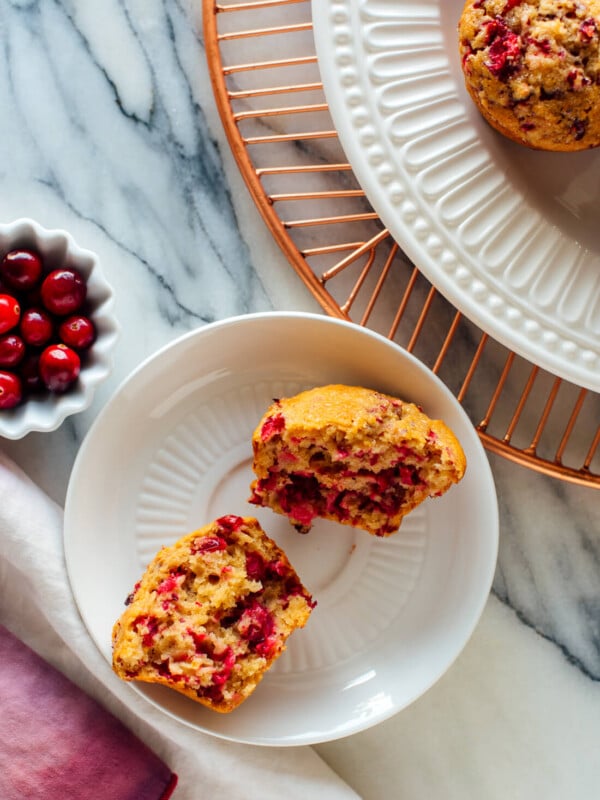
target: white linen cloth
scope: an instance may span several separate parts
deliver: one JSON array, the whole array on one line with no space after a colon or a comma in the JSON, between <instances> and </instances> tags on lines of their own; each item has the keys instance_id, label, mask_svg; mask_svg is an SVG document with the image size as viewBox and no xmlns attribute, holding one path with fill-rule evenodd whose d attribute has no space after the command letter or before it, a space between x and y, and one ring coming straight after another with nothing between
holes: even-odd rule
<instances>
[{"instance_id":1,"label":"white linen cloth","mask_svg":"<svg viewBox=\"0 0 600 800\"><path fill-rule=\"evenodd\" d=\"M320 758L310 747L283 748L257 747L226 742L194 730L171 719L148 704L115 678L109 665L92 642L79 615L72 596L64 562L62 533L63 511L0 451L0 622L119 718L177 773L179 780L173 800L254 800L312 800L351 800L357 796Z\"/></svg>"}]
</instances>

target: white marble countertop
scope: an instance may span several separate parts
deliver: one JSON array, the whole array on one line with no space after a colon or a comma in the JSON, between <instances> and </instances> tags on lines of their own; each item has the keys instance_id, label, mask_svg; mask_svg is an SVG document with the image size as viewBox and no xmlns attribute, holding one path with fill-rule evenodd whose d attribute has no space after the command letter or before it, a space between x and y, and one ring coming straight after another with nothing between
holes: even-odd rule
<instances>
[{"instance_id":1,"label":"white marble countertop","mask_svg":"<svg viewBox=\"0 0 600 800\"><path fill-rule=\"evenodd\" d=\"M0 4L1 54L0 220L32 217L45 226L67 228L81 245L97 251L117 295L116 312L122 327L113 374L98 392L91 409L68 420L58 431L0 445L56 501L63 502L73 460L86 431L112 392L140 361L180 334L216 319L261 310L320 310L272 240L242 182L220 124L209 81L202 39L200 3L189 0L61 0L57 1L7 0ZM370 731L314 748L366 800L453 798L580 800L597 798L600 784L600 564L600 498L594 490L561 483L492 456L501 510L500 554L493 591L480 624L462 655L437 685L404 712Z\"/></svg>"}]
</instances>

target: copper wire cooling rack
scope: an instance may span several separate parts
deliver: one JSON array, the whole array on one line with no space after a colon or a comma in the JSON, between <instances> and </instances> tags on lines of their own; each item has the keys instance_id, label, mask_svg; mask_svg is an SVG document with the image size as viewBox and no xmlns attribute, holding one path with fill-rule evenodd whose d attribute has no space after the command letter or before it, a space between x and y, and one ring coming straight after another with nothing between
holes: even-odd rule
<instances>
[{"instance_id":1,"label":"copper wire cooling rack","mask_svg":"<svg viewBox=\"0 0 600 800\"><path fill-rule=\"evenodd\" d=\"M407 258L368 203L341 148L324 95L313 41L310 3L306 0L203 0L204 40L215 98L232 151L249 190L273 236L303 281L327 314L355 322L384 334L421 359L448 385L469 414L486 449L527 467L570 482L600 488L600 396L553 376L500 345L449 304Z\"/></svg>"}]
</instances>

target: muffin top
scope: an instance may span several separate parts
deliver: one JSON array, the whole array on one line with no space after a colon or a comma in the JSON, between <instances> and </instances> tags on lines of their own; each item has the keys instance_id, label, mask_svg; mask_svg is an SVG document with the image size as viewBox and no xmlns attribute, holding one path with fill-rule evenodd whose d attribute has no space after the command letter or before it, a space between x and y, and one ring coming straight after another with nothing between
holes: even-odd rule
<instances>
[{"instance_id":1,"label":"muffin top","mask_svg":"<svg viewBox=\"0 0 600 800\"><path fill-rule=\"evenodd\" d=\"M598 146L600 139L600 0L467 0L459 25L460 51L467 89L486 119L506 136L535 148L554 150L577 150Z\"/></svg>"}]
</instances>

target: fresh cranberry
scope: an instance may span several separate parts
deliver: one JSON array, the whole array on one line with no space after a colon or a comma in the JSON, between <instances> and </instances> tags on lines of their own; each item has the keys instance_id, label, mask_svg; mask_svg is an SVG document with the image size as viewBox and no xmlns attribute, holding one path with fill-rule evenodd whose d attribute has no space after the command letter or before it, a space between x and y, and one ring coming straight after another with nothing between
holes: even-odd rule
<instances>
[{"instance_id":1,"label":"fresh cranberry","mask_svg":"<svg viewBox=\"0 0 600 800\"><path fill-rule=\"evenodd\" d=\"M289 477L289 482L280 488L277 497L283 510L294 522L308 528L315 517L319 515L319 510L322 503L321 491L318 481L314 476L292 473Z\"/></svg>"},{"instance_id":2,"label":"fresh cranberry","mask_svg":"<svg viewBox=\"0 0 600 800\"><path fill-rule=\"evenodd\" d=\"M274 635L270 635L263 640L255 645L255 652L260 655L268 659L274 655L278 647L279 642L278 637Z\"/></svg>"},{"instance_id":3,"label":"fresh cranberry","mask_svg":"<svg viewBox=\"0 0 600 800\"><path fill-rule=\"evenodd\" d=\"M400 481L403 485L414 486L418 485L420 482L416 471L413 467L403 466L399 466L399 473Z\"/></svg>"},{"instance_id":4,"label":"fresh cranberry","mask_svg":"<svg viewBox=\"0 0 600 800\"><path fill-rule=\"evenodd\" d=\"M275 559L267 565L268 572L273 575L278 575L276 576L282 577L286 576L290 571L289 567L280 559Z\"/></svg>"},{"instance_id":5,"label":"fresh cranberry","mask_svg":"<svg viewBox=\"0 0 600 800\"><path fill-rule=\"evenodd\" d=\"M236 531L243 525L244 521L242 517L230 514L221 517L216 520L216 523L222 531L226 533Z\"/></svg>"},{"instance_id":6,"label":"fresh cranberry","mask_svg":"<svg viewBox=\"0 0 600 800\"><path fill-rule=\"evenodd\" d=\"M201 687L199 690L202 696L217 704L221 703L223 700L223 692L221 686L211 685L207 687Z\"/></svg>"},{"instance_id":7,"label":"fresh cranberry","mask_svg":"<svg viewBox=\"0 0 600 800\"><path fill-rule=\"evenodd\" d=\"M79 273L71 269L56 269L48 274L41 285L41 294L43 305L52 313L62 316L72 314L80 309L86 297L86 283Z\"/></svg>"},{"instance_id":8,"label":"fresh cranberry","mask_svg":"<svg viewBox=\"0 0 600 800\"><path fill-rule=\"evenodd\" d=\"M522 57L522 41L520 36L512 31L501 17L497 17L486 24L486 42L489 46L488 59L485 64L492 74L500 80L505 82L519 68Z\"/></svg>"},{"instance_id":9,"label":"fresh cranberry","mask_svg":"<svg viewBox=\"0 0 600 800\"><path fill-rule=\"evenodd\" d=\"M41 347L45 345L50 341L53 331L53 323L49 314L42 309L34 308L30 308L25 310L21 318L20 325L20 332L22 337L26 344L36 347Z\"/></svg>"},{"instance_id":10,"label":"fresh cranberry","mask_svg":"<svg viewBox=\"0 0 600 800\"><path fill-rule=\"evenodd\" d=\"M136 582L132 591L127 597L125 601L125 605L129 605L133 602L136 593L140 587L141 583L141 581L137 581L139 582Z\"/></svg>"},{"instance_id":11,"label":"fresh cranberry","mask_svg":"<svg viewBox=\"0 0 600 800\"><path fill-rule=\"evenodd\" d=\"M16 326L19 322L21 310L19 302L15 298L8 294L0 294L0 334L7 332Z\"/></svg>"},{"instance_id":12,"label":"fresh cranberry","mask_svg":"<svg viewBox=\"0 0 600 800\"><path fill-rule=\"evenodd\" d=\"M220 687L227 683L231 675L234 666L236 662L236 657L231 647L228 646L222 653L217 654L213 654L213 659L222 662L222 666L221 670L213 674L213 685Z\"/></svg>"},{"instance_id":13,"label":"fresh cranberry","mask_svg":"<svg viewBox=\"0 0 600 800\"><path fill-rule=\"evenodd\" d=\"M195 651L200 654L209 655L213 648L212 643L207 638L205 631L197 631L192 628L187 628L186 631L192 639L194 643Z\"/></svg>"},{"instance_id":14,"label":"fresh cranberry","mask_svg":"<svg viewBox=\"0 0 600 800\"><path fill-rule=\"evenodd\" d=\"M275 625L273 616L267 608L255 600L243 612L237 624L240 635L248 641L255 644L264 640L273 633Z\"/></svg>"},{"instance_id":15,"label":"fresh cranberry","mask_svg":"<svg viewBox=\"0 0 600 800\"><path fill-rule=\"evenodd\" d=\"M22 398L22 385L18 376L10 372L0 371L0 409L9 409L18 405Z\"/></svg>"},{"instance_id":16,"label":"fresh cranberry","mask_svg":"<svg viewBox=\"0 0 600 800\"><path fill-rule=\"evenodd\" d=\"M134 624L136 630L142 637L142 642L143 646L148 648L153 646L159 627L159 622L156 617L148 615L141 615L135 619Z\"/></svg>"},{"instance_id":17,"label":"fresh cranberry","mask_svg":"<svg viewBox=\"0 0 600 800\"><path fill-rule=\"evenodd\" d=\"M203 553L221 551L226 549L227 543L221 538L217 536L206 536L195 540L192 545L191 552L195 554L199 553Z\"/></svg>"},{"instance_id":18,"label":"fresh cranberry","mask_svg":"<svg viewBox=\"0 0 600 800\"><path fill-rule=\"evenodd\" d=\"M0 367L11 368L17 365L24 357L26 349L25 344L22 338L15 334L9 333L0 337Z\"/></svg>"},{"instance_id":19,"label":"fresh cranberry","mask_svg":"<svg viewBox=\"0 0 600 800\"><path fill-rule=\"evenodd\" d=\"M265 577L266 571L266 564L260 553L251 551L246 554L246 571L247 575L250 580L260 581Z\"/></svg>"},{"instance_id":20,"label":"fresh cranberry","mask_svg":"<svg viewBox=\"0 0 600 800\"><path fill-rule=\"evenodd\" d=\"M0 408L12 407L17 401L15 397L45 389L59 393L69 390L81 371L81 352L89 348L98 336L93 321L82 311L87 295L87 287L83 274L72 268L58 268L46 275L40 254L32 250L16 248L0 257L0 371L7 370L11 376L9 382L13 389L18 381L18 390L8 392L3 386L3 398L0 402ZM43 358L39 355L44 347Z\"/></svg>"},{"instance_id":21,"label":"fresh cranberry","mask_svg":"<svg viewBox=\"0 0 600 800\"><path fill-rule=\"evenodd\" d=\"M60 324L59 329L59 335L62 342L73 348L80 350L89 348L96 338L96 332L94 324L88 317L80 315L75 315L69 317Z\"/></svg>"},{"instance_id":22,"label":"fresh cranberry","mask_svg":"<svg viewBox=\"0 0 600 800\"><path fill-rule=\"evenodd\" d=\"M80 358L74 350L63 344L54 344L47 347L41 354L39 364L39 370L42 381L50 391L61 393L68 389L78 377L80 370Z\"/></svg>"},{"instance_id":23,"label":"fresh cranberry","mask_svg":"<svg viewBox=\"0 0 600 800\"><path fill-rule=\"evenodd\" d=\"M19 366L19 372L24 388L29 392L34 392L43 388L43 384L39 372L39 353L32 352L26 355L24 359Z\"/></svg>"},{"instance_id":24,"label":"fresh cranberry","mask_svg":"<svg viewBox=\"0 0 600 800\"><path fill-rule=\"evenodd\" d=\"M258 481L256 489L260 492L265 493L270 492L276 489L279 482L278 478L278 474L269 469L268 478L262 478Z\"/></svg>"},{"instance_id":25,"label":"fresh cranberry","mask_svg":"<svg viewBox=\"0 0 600 800\"><path fill-rule=\"evenodd\" d=\"M260 434L262 441L266 441L276 435L280 434L285 428L285 419L281 413L276 414L268 417L263 424Z\"/></svg>"},{"instance_id":26,"label":"fresh cranberry","mask_svg":"<svg viewBox=\"0 0 600 800\"><path fill-rule=\"evenodd\" d=\"M182 573L175 573L177 572L171 574L160 583L156 590L156 594L166 594L174 592L179 588L185 577Z\"/></svg>"},{"instance_id":27,"label":"fresh cranberry","mask_svg":"<svg viewBox=\"0 0 600 800\"><path fill-rule=\"evenodd\" d=\"M579 29L579 33L582 40L586 43L592 40L596 36L598 31L596 21L592 18L588 18L582 22Z\"/></svg>"},{"instance_id":28,"label":"fresh cranberry","mask_svg":"<svg viewBox=\"0 0 600 800\"><path fill-rule=\"evenodd\" d=\"M545 55L549 55L552 51L552 44L548 38L541 39L537 39L529 36L528 44L532 45L541 53Z\"/></svg>"},{"instance_id":29,"label":"fresh cranberry","mask_svg":"<svg viewBox=\"0 0 600 800\"><path fill-rule=\"evenodd\" d=\"M37 253L26 250L13 250L5 255L0 265L0 272L6 284L12 288L18 290L28 290L34 287L40 279L42 272L42 262L40 257Z\"/></svg>"}]
</instances>

